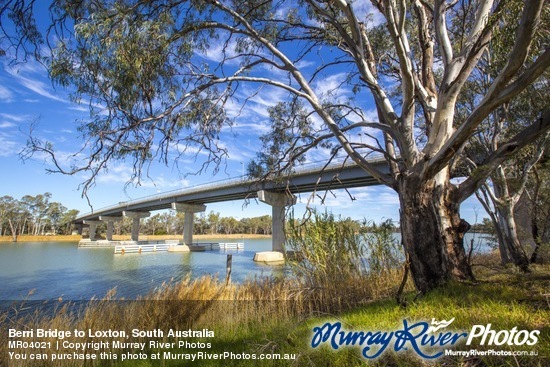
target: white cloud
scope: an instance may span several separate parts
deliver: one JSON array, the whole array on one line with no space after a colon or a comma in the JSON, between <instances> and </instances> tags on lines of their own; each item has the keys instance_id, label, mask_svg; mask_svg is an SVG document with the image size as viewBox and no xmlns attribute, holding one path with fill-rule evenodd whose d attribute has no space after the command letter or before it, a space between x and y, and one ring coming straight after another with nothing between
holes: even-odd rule
<instances>
[{"instance_id":1,"label":"white cloud","mask_svg":"<svg viewBox=\"0 0 550 367\"><path fill-rule=\"evenodd\" d=\"M17 115L4 113L0 113L0 117L4 118L5 119L10 120L14 122L23 122L28 120L29 118L29 116L25 115Z\"/></svg>"},{"instance_id":2,"label":"white cloud","mask_svg":"<svg viewBox=\"0 0 550 367\"><path fill-rule=\"evenodd\" d=\"M0 122L0 128L6 128L15 127L16 125L10 122L9 122L3 121L5 122Z\"/></svg>"},{"instance_id":3,"label":"white cloud","mask_svg":"<svg viewBox=\"0 0 550 367\"><path fill-rule=\"evenodd\" d=\"M326 209L336 214L340 214L344 217L351 217L355 219L379 220L390 218L398 220L398 216L399 200L397 194L387 187L383 186L371 186L367 187L349 189L349 194L344 190L336 190L331 192L319 191L316 196L312 198L310 194L302 194L298 200L303 204L308 204L309 200L309 206L323 211ZM325 200L322 204L321 201L322 196ZM352 201L351 197L355 198Z\"/></svg>"},{"instance_id":4,"label":"white cloud","mask_svg":"<svg viewBox=\"0 0 550 367\"><path fill-rule=\"evenodd\" d=\"M357 18L361 21L369 19L368 24L370 25L377 26L381 24L385 23L385 19L383 15L375 8L371 2L367 1L355 1L353 4L353 8Z\"/></svg>"},{"instance_id":5,"label":"white cloud","mask_svg":"<svg viewBox=\"0 0 550 367\"><path fill-rule=\"evenodd\" d=\"M200 50L196 51L197 55L199 55L207 60L213 61L219 63L223 61L225 64L232 65L238 65L239 54L235 53L236 42L233 38L228 41L227 42L227 38L222 35L219 40L213 39L209 42L208 49L204 51Z\"/></svg>"},{"instance_id":6,"label":"white cloud","mask_svg":"<svg viewBox=\"0 0 550 367\"><path fill-rule=\"evenodd\" d=\"M314 87L317 94L324 97L336 95L340 97L345 95L349 93L349 91L345 86L345 80L347 76L347 73L338 73L336 74L330 75L323 78L319 79L314 83Z\"/></svg>"},{"instance_id":7,"label":"white cloud","mask_svg":"<svg viewBox=\"0 0 550 367\"><path fill-rule=\"evenodd\" d=\"M132 174L132 167L125 165L117 165L110 167L107 171L103 171L97 178L97 183L124 183L129 182Z\"/></svg>"},{"instance_id":8,"label":"white cloud","mask_svg":"<svg viewBox=\"0 0 550 367\"><path fill-rule=\"evenodd\" d=\"M89 107L85 107L80 105L73 105L68 109L74 110L80 112L89 112L90 110L90 108Z\"/></svg>"},{"instance_id":9,"label":"white cloud","mask_svg":"<svg viewBox=\"0 0 550 367\"><path fill-rule=\"evenodd\" d=\"M16 155L21 149L20 144L12 138L14 137L9 134L5 134L7 133L0 132L0 157L8 157Z\"/></svg>"},{"instance_id":10,"label":"white cloud","mask_svg":"<svg viewBox=\"0 0 550 367\"><path fill-rule=\"evenodd\" d=\"M159 177L149 178L141 182L141 187L148 188L154 188L158 191L167 191L179 188L184 188L190 186L189 180L183 179L168 179L163 176L157 176Z\"/></svg>"},{"instance_id":11,"label":"white cloud","mask_svg":"<svg viewBox=\"0 0 550 367\"><path fill-rule=\"evenodd\" d=\"M299 69L304 69L309 68L309 67L318 65L318 62L311 61L305 60L300 60L294 65Z\"/></svg>"},{"instance_id":12,"label":"white cloud","mask_svg":"<svg viewBox=\"0 0 550 367\"><path fill-rule=\"evenodd\" d=\"M37 63L27 62L28 63L18 64L16 67L6 68L7 73L11 75L16 82L35 93L43 97L60 102L68 102L56 94L52 87L41 81L38 78L46 80L48 79L45 69Z\"/></svg>"},{"instance_id":13,"label":"white cloud","mask_svg":"<svg viewBox=\"0 0 550 367\"><path fill-rule=\"evenodd\" d=\"M20 75L15 76L19 83L28 89L41 96L49 99L61 102L67 102L66 100L54 94L54 92L50 91L46 85L46 84L40 81L29 78L24 77Z\"/></svg>"},{"instance_id":14,"label":"white cloud","mask_svg":"<svg viewBox=\"0 0 550 367\"><path fill-rule=\"evenodd\" d=\"M188 187L190 183L187 179L177 178L179 179L167 178L162 174L150 175L148 178L144 172L144 177L141 178L138 188L136 190L144 189L148 191L147 189L154 189L157 193L160 192L169 191L175 189ZM97 182L99 184L115 184L117 185L129 183L134 169L129 165L121 164L111 168L106 172L101 173L98 177Z\"/></svg>"},{"instance_id":15,"label":"white cloud","mask_svg":"<svg viewBox=\"0 0 550 367\"><path fill-rule=\"evenodd\" d=\"M0 101L7 102L11 102L13 99L13 93L9 89L5 87L0 85Z\"/></svg>"},{"instance_id":16,"label":"white cloud","mask_svg":"<svg viewBox=\"0 0 550 367\"><path fill-rule=\"evenodd\" d=\"M262 135L267 133L271 131L270 127L268 124L260 122L249 122L237 121L231 128L231 130L235 131L236 130L237 132L241 130L244 132L249 133L257 134L258 135Z\"/></svg>"}]
</instances>

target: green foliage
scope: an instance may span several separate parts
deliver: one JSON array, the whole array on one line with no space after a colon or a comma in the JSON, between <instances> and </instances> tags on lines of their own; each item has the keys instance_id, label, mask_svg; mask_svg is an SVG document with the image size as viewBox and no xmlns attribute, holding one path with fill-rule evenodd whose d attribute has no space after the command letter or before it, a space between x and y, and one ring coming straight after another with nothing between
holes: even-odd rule
<instances>
[{"instance_id":1,"label":"green foliage","mask_svg":"<svg viewBox=\"0 0 550 367\"><path fill-rule=\"evenodd\" d=\"M378 274L382 274L390 271L402 265L404 258L403 251L401 245L394 236L397 231L390 218L377 226L374 222L369 226L368 231L363 230L361 234L361 242L364 243L368 251L367 256L369 271Z\"/></svg>"},{"instance_id":2,"label":"green foliage","mask_svg":"<svg viewBox=\"0 0 550 367\"><path fill-rule=\"evenodd\" d=\"M300 280L310 287L325 286L332 284L337 287L341 282L346 282L368 274L367 250L360 240L360 236L354 231L352 227L336 219L333 214L313 212L313 216L310 220L300 224L291 219L285 250L295 252L297 259L290 262L291 272Z\"/></svg>"},{"instance_id":3,"label":"green foliage","mask_svg":"<svg viewBox=\"0 0 550 367\"><path fill-rule=\"evenodd\" d=\"M277 176L290 173L295 166L305 162L305 157L302 153L302 149L297 149L299 146L311 144L313 140L312 123L309 113L302 102L298 100L288 102L281 102L272 107L268 108L271 124L270 132L261 136L262 148L257 154L257 158L249 162L248 167L248 174L253 177L261 177L267 175L273 175Z\"/></svg>"},{"instance_id":4,"label":"green foliage","mask_svg":"<svg viewBox=\"0 0 550 367\"><path fill-rule=\"evenodd\" d=\"M304 288L319 292L319 299L341 299L340 308L360 304L367 299L375 298L386 292L392 292L401 274L399 268L404 258L399 244L393 236L394 227L387 221L378 226L374 225L369 229L350 219L335 218L334 215L326 213L320 214L314 211L311 219L302 223L291 219L287 236L286 251L292 251L288 264L291 273Z\"/></svg>"},{"instance_id":5,"label":"green foliage","mask_svg":"<svg viewBox=\"0 0 550 367\"><path fill-rule=\"evenodd\" d=\"M52 195L49 193L35 195L25 195L19 201L10 196L0 197L0 235L11 235L15 240L18 235L38 235L46 233L57 234L70 234L72 227L72 221L78 214L78 210L69 210L59 202L50 201Z\"/></svg>"},{"instance_id":6,"label":"green foliage","mask_svg":"<svg viewBox=\"0 0 550 367\"><path fill-rule=\"evenodd\" d=\"M198 234L202 235L207 234L211 235L236 234L257 234L270 235L272 232L272 221L271 216L267 215L249 218L243 218L238 220L233 217L221 217L219 212L210 211L207 215L205 212L195 216L194 223L194 234ZM171 211L164 212L155 214L144 220L141 229L141 233L149 235L179 235L183 232L184 218L184 214ZM116 235L130 234L132 224L130 218L124 217L123 220L115 223Z\"/></svg>"},{"instance_id":7,"label":"green foliage","mask_svg":"<svg viewBox=\"0 0 550 367\"><path fill-rule=\"evenodd\" d=\"M498 242L496 230L495 225L491 219L487 218L483 218L482 222L477 224L473 225L471 230L483 234L483 239L487 245L494 249L498 249Z\"/></svg>"}]
</instances>

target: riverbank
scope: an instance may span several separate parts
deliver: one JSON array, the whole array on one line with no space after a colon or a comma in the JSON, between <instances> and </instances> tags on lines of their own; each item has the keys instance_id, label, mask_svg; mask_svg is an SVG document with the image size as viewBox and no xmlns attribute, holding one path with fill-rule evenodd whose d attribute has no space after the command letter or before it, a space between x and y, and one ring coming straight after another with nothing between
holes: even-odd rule
<instances>
[{"instance_id":1,"label":"riverbank","mask_svg":"<svg viewBox=\"0 0 550 367\"><path fill-rule=\"evenodd\" d=\"M350 296L347 291L340 297L319 298L320 291L287 280L260 280L239 285L227 284L208 277L167 285L140 301L114 302L115 291L104 300L91 302L74 316L60 306L55 315L34 313L26 318L0 318L0 340L11 340L7 334L9 328L18 329L24 324L24 330L86 330L87 335L79 339L74 336L39 338L35 335L24 340L28 342L41 341L60 342L57 350L42 349L41 354L54 353L73 356L75 342L90 343L85 352L103 360L87 361L89 366L122 366L165 367L186 365L195 366L324 366L341 367L373 365L378 366L508 366L538 367L547 365L550 355L550 294L550 266L535 266L531 274L518 273L512 268L500 267L494 259L475 259L477 283L451 283L417 299L409 286L406 296L409 305L405 308L398 305L392 297L400 279L400 274L387 274L358 281L356 288L374 293L351 308L345 305ZM385 333L404 329L415 323L431 324L434 319L452 321L451 325L432 335L454 335L472 332L474 327L490 327L500 339L513 332L518 342L489 343L490 335L482 343L480 334L471 345L466 345L464 337L456 344L450 342L450 336L440 336L434 348L423 347L413 336L420 331L410 329L401 346L390 344L377 358L367 359L380 349ZM328 323L335 326L339 322L343 331L375 333L370 346L346 346L338 344L338 338L319 338L314 342L315 331ZM8 348L8 342L0 345L0 365L60 367L81 366L82 360L11 360L8 353L30 353L26 348ZM116 340L105 333L126 331L124 349L119 348L112 342L95 351L96 343ZM430 361L417 352L432 356L447 350L454 352ZM200 331L197 335L172 337L170 331L189 332ZM351 284L337 284L335 290L349 288ZM268 360L254 360L252 356L270 356ZM473 350L477 353L469 356L457 354ZM534 336L528 343L522 341L526 335ZM133 336L132 330L143 331ZM201 359L192 363L192 356ZM513 355L521 351L527 355ZM349 339L348 344L359 344Z\"/></svg>"},{"instance_id":2,"label":"riverbank","mask_svg":"<svg viewBox=\"0 0 550 367\"><path fill-rule=\"evenodd\" d=\"M60 235L44 236L22 235L17 237L17 242L78 242L83 236L77 235ZM0 236L0 243L13 243L13 236Z\"/></svg>"},{"instance_id":3,"label":"riverbank","mask_svg":"<svg viewBox=\"0 0 550 367\"><path fill-rule=\"evenodd\" d=\"M17 237L17 242L79 242L83 237L79 235L63 235L41 236L22 235ZM214 234L212 235L208 234L206 235L194 235L193 238L194 242L198 242L211 239L220 239L220 238L233 240L246 239L258 239L271 238L271 235L247 234L233 234L229 235L225 234ZM146 241L147 240L178 240L182 239L182 236L174 235L140 235L140 240ZM119 241L130 240L130 234L126 235L114 235L113 240ZM12 243L14 239L10 236L0 236L0 243Z\"/></svg>"}]
</instances>

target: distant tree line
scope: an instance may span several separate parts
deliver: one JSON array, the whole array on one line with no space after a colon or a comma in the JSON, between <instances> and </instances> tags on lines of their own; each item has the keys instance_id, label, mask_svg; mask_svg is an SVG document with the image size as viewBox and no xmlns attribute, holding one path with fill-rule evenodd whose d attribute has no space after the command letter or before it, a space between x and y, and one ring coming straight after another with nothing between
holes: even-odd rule
<instances>
[{"instance_id":1,"label":"distant tree line","mask_svg":"<svg viewBox=\"0 0 550 367\"><path fill-rule=\"evenodd\" d=\"M255 234L272 235L272 216L266 215L257 217L237 219L231 216L227 217L221 216L219 212L210 211L209 213L196 214L194 220L194 234L222 235L225 234ZM183 233L184 214L172 211L166 211L168 212L158 213L142 221L140 233L147 235L177 235ZM348 218L340 218L340 220L350 228L354 233L367 232L374 232L379 227L389 228L392 231L398 231L399 227L394 225L391 220L387 220L379 224L365 220L359 221ZM131 232L132 219L128 218L124 218L123 220L115 224L115 234L126 234ZM310 219L308 218L295 219L291 218L295 225L301 225Z\"/></svg>"},{"instance_id":2,"label":"distant tree line","mask_svg":"<svg viewBox=\"0 0 550 367\"><path fill-rule=\"evenodd\" d=\"M51 200L52 194L47 192L36 196L26 195L20 199L16 199L11 196L0 197L0 236L11 236L16 240L19 235L70 235L74 229L72 223L80 211L73 209L68 209L60 203ZM272 235L272 219L270 215L238 219L231 216L224 217L218 212L211 211L207 213L195 214L194 225L194 234L220 235L243 234L253 234ZM183 233L184 213L172 211L163 211L143 220L141 224L140 233L147 235L179 235ZM376 229L376 224L365 220L357 221L347 218L342 220L346 222L355 233L372 231ZM122 221L115 222L115 234L122 235L131 233L132 219L124 217ZM390 226L395 232L399 229L388 220L380 225ZM106 233L106 224L99 226L98 233ZM307 219L292 219L298 226Z\"/></svg>"},{"instance_id":3,"label":"distant tree line","mask_svg":"<svg viewBox=\"0 0 550 367\"><path fill-rule=\"evenodd\" d=\"M68 209L59 202L51 201L52 195L47 192L36 196L26 195L20 199L16 199L11 196L0 197L0 236L12 236L15 241L19 235L70 235L74 229L72 223L80 211L73 209ZM222 234L263 234L268 235L272 234L272 223L271 216L267 215L250 218L237 219L233 217L222 217L219 212L210 211L210 213L195 214L194 233L215 235ZM157 213L142 221L140 233L148 235L178 235L183 233L184 214L172 211ZM115 235L127 234L131 233L132 219L124 217L122 221L115 223ZM98 228L99 233L105 232L106 228L104 224Z\"/></svg>"},{"instance_id":4,"label":"distant tree line","mask_svg":"<svg viewBox=\"0 0 550 367\"><path fill-rule=\"evenodd\" d=\"M266 215L257 217L237 219L233 217L222 217L219 212L210 211L209 213L205 213L195 214L193 234L221 235L226 234L257 234L272 235L272 220L270 215ZM140 233L146 235L183 235L184 214L179 212L169 211L165 211L153 215L141 221ZM115 223L115 235L130 234L133 219L124 217L123 220ZM106 229L105 225L101 225L97 228L99 233L104 233Z\"/></svg>"},{"instance_id":5,"label":"distant tree line","mask_svg":"<svg viewBox=\"0 0 550 367\"><path fill-rule=\"evenodd\" d=\"M73 209L68 209L59 202L51 201L52 194L47 192L36 196L26 195L20 199L16 199L10 196L6 196L0 197L0 236L12 236L15 241L19 235L72 234L72 222L80 211Z\"/></svg>"}]
</instances>

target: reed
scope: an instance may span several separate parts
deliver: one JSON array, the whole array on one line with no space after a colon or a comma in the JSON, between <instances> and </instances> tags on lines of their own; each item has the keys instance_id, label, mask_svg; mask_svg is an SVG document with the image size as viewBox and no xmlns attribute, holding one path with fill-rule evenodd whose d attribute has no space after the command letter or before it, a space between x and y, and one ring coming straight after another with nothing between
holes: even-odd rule
<instances>
[{"instance_id":1,"label":"reed","mask_svg":"<svg viewBox=\"0 0 550 367\"><path fill-rule=\"evenodd\" d=\"M369 226L369 230L360 229L349 219L336 218L332 214L313 211L311 219L303 224L291 219L288 233L287 250L295 254L289 262L289 270L303 292L308 292L316 301L317 309L326 312L340 312L376 299L387 297L396 292L402 275L403 254L400 246L393 236L393 228L388 221L379 226L373 225Z\"/></svg>"}]
</instances>

